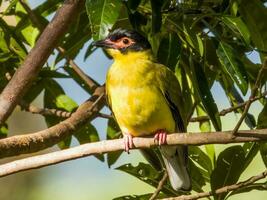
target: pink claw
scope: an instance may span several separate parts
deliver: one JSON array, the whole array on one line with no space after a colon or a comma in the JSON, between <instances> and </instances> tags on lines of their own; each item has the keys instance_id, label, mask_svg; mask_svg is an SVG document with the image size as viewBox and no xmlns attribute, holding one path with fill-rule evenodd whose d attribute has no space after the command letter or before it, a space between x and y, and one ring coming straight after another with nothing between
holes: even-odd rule
<instances>
[{"instance_id":1,"label":"pink claw","mask_svg":"<svg viewBox=\"0 0 267 200\"><path fill-rule=\"evenodd\" d=\"M126 151L129 155L129 149L133 148L133 139L131 135L129 134L125 134L123 135L124 143L124 147L125 153Z\"/></svg>"},{"instance_id":2,"label":"pink claw","mask_svg":"<svg viewBox=\"0 0 267 200\"><path fill-rule=\"evenodd\" d=\"M157 140L159 145L165 144L166 143L167 133L165 130L159 130L155 132L154 140Z\"/></svg>"}]
</instances>

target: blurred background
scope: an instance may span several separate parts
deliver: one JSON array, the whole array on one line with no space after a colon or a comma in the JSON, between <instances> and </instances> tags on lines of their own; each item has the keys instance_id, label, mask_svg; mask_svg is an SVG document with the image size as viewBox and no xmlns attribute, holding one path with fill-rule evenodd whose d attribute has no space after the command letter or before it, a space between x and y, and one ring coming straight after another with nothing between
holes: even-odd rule
<instances>
[{"instance_id":1,"label":"blurred background","mask_svg":"<svg viewBox=\"0 0 267 200\"><path fill-rule=\"evenodd\" d=\"M70 200L74 199L83 200L91 200L95 199L106 200L114 198L119 196L133 194L141 194L155 191L153 188L137 179L115 169L117 167L126 163L131 163L135 165L144 160L141 156L138 151L132 151L129 155L124 153L116 164L110 169L106 163L102 163L94 157L89 157L77 160L66 162L56 165L12 175L0 179L0 200L48 200L52 199L63 200ZM95 51L85 62L83 59L84 52L91 41L88 41L87 45L81 50L80 55L75 60L80 67L93 78L100 83L104 83L107 70L112 61L105 56L101 50ZM21 111L17 108L8 121L10 134L14 135L24 133L29 133L47 128L43 116L35 115ZM67 95L74 99L79 105L89 98L88 94L81 89L75 82L70 79L59 79L57 80L64 89ZM230 106L226 97L218 84L211 89L220 110ZM241 176L240 180L244 180L249 177L257 174L265 169L258 155L247 169L246 177ZM223 128L225 130L232 129L240 116L232 113L222 118ZM92 122L98 130L101 139L105 139L107 120L98 118ZM253 192L235 196L231 199L250 199L257 194L257 199L267 199L267 191ZM257 115L262 108L260 104L256 103L251 106L250 112ZM42 0L29 0L30 6L33 8L42 3ZM42 93L32 104L42 107ZM249 54L249 56L253 62L258 63L259 59L256 53ZM191 124L188 131L198 131L198 124ZM14 18L7 18L8 23L16 23ZM77 141L73 140L72 146L78 145ZM221 145L216 145L216 150L220 151ZM57 150L57 146L52 148L45 151ZM109 113L108 109L104 108L103 112ZM247 129L246 125L242 124L242 129ZM47 18L52 19L53 15ZM1 163L8 161L4 160Z\"/></svg>"}]
</instances>

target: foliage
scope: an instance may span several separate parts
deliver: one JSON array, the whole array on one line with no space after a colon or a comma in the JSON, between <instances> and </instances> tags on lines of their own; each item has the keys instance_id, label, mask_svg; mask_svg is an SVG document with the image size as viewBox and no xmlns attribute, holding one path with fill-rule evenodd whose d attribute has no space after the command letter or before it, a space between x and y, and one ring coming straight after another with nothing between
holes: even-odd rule
<instances>
[{"instance_id":1,"label":"foliage","mask_svg":"<svg viewBox=\"0 0 267 200\"><path fill-rule=\"evenodd\" d=\"M255 0L226 0L208 1L136 0L86 0L86 4L65 35L58 44L67 50L65 55L57 54L53 57L54 62L47 63L30 90L24 98L29 104L44 90L44 107L59 109L71 112L77 108L78 104L65 94L57 79L62 78L69 78L75 80L87 93L92 94L90 90L68 64L67 61L63 68L59 65L60 61L65 61L65 56L75 59L87 42L105 37L110 30L118 27L136 29L149 39L155 56L162 63L171 69L176 75L181 85L185 104L183 109L188 120L195 113L199 116L208 115L211 120L199 123L201 131L210 131L213 127L218 131L223 129L217 104L210 89L217 83L221 86L231 105L235 105L244 102L244 97L254 85L259 70L261 65L252 62L247 58L251 52L259 54L262 62L267 51L267 25L265 21L267 17L267 10L263 1ZM206 145L205 150L197 147L190 148L189 153L190 158L189 167L192 175L193 189L198 192L204 191L203 187L208 184L212 190L237 182L246 168L252 161L256 154L260 151L263 161L267 167L267 149L266 144L247 143L247 144L228 147L216 156L214 145ZM5 77L6 73L13 74L23 61L35 43L41 32L31 20L29 15L18 1L13 0L0 16L16 16L16 23L10 25L4 18L0 17L0 90L4 88L8 81ZM156 188L162 175L147 164L141 163L137 166L126 164L117 168ZM32 10L42 26L48 23L48 16L53 14L64 0L47 0ZM92 124L88 123L72 135L82 144L88 142L94 142L100 140L97 131ZM121 137L119 129L114 120L108 120L107 139L112 139ZM258 119L257 128L266 128L267 121L266 114L267 108L265 100L260 101L265 105ZM160 195L164 197L178 195L167 182L163 188ZM107 162L110 168L119 158L122 152L108 153ZM62 118L51 116L45 116L48 127L60 122ZM253 129L256 125L255 118L252 114L248 114L245 121L248 126ZM225 199L235 194L252 190L251 188L225 194L214 197L217 199ZM116 199L148 199L150 193L139 196L120 197ZM60 148L68 148L72 142L70 137L59 143ZM88 59L94 50L89 44L83 58ZM1 126L0 137L5 137L9 126L5 125ZM253 189L261 190L266 183L257 183ZM261 86L266 83L267 75L263 75ZM239 108L236 112L242 113L243 109ZM104 156L98 156L99 160L104 160Z\"/></svg>"}]
</instances>

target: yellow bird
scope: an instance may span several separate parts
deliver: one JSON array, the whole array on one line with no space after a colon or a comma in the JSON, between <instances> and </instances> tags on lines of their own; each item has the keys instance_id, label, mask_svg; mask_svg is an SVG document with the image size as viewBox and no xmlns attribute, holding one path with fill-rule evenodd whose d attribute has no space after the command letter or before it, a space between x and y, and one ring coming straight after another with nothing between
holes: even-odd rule
<instances>
[{"instance_id":1,"label":"yellow bird","mask_svg":"<svg viewBox=\"0 0 267 200\"><path fill-rule=\"evenodd\" d=\"M147 39L137 32L121 29L117 29L109 34L105 39L94 42L95 46L104 48L109 55L113 57L114 61L108 72L106 82L106 89L108 102L124 137L125 151L129 153L129 149L133 147L132 137L149 135L154 134L155 139L159 141L159 145L166 143L166 134L176 132L185 132L184 123L178 108L179 107L180 89L179 84L174 74L165 66L156 62L152 54L151 47ZM183 189L184 190L190 190L191 183L187 167L187 148L184 146L160 146L160 150L169 176L170 183L175 190Z\"/></svg>"}]
</instances>

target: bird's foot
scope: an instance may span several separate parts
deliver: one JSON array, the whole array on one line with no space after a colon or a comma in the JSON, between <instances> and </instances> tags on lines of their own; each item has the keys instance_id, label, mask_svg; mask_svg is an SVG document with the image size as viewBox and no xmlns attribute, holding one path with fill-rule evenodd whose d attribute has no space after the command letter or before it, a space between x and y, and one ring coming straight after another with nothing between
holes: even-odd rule
<instances>
[{"instance_id":1,"label":"bird's foot","mask_svg":"<svg viewBox=\"0 0 267 200\"><path fill-rule=\"evenodd\" d=\"M125 153L126 151L129 155L129 148L130 150L133 146L133 137L129 134L124 134L123 137L124 143L124 147Z\"/></svg>"},{"instance_id":2,"label":"bird's foot","mask_svg":"<svg viewBox=\"0 0 267 200\"><path fill-rule=\"evenodd\" d=\"M157 140L159 145L165 144L166 143L167 133L165 130L161 129L155 132L154 140Z\"/></svg>"}]
</instances>

